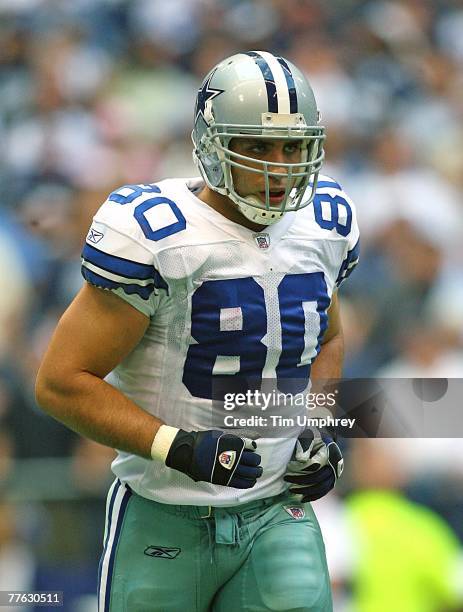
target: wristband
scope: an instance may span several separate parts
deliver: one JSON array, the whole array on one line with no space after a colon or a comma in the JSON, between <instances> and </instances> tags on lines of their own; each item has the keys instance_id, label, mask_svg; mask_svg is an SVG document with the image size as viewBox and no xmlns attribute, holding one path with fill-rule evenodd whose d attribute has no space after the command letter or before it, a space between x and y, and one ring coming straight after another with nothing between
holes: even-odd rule
<instances>
[{"instance_id":1,"label":"wristband","mask_svg":"<svg viewBox=\"0 0 463 612\"><path fill-rule=\"evenodd\" d=\"M165 463L169 451L174 439L180 430L177 428L163 424L158 430L154 438L151 448L151 458L154 460L159 460Z\"/></svg>"}]
</instances>

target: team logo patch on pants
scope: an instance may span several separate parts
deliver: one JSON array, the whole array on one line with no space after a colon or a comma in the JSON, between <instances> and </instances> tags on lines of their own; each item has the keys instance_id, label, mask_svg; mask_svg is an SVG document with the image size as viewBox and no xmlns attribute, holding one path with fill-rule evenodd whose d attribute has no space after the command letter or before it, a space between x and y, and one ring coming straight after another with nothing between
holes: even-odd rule
<instances>
[{"instance_id":1,"label":"team logo patch on pants","mask_svg":"<svg viewBox=\"0 0 463 612\"><path fill-rule=\"evenodd\" d=\"M295 506L285 506L284 508L286 512L296 520L299 520L304 518L305 516L305 512L304 508Z\"/></svg>"}]
</instances>

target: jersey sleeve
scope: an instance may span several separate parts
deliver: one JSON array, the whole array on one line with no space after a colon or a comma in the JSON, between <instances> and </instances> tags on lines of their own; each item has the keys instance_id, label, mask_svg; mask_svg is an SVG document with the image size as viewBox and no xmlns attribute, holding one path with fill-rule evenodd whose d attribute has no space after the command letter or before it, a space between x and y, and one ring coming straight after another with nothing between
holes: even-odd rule
<instances>
[{"instance_id":1,"label":"jersey sleeve","mask_svg":"<svg viewBox=\"0 0 463 612\"><path fill-rule=\"evenodd\" d=\"M117 217L109 224L105 218L104 209L104 204L95 217L88 233L82 253L82 264L81 271L85 280L95 286L113 292L149 317L154 315L162 295L168 292L168 286L155 266L153 253L143 246L131 233L131 227L117 227L123 225Z\"/></svg>"},{"instance_id":2,"label":"jersey sleeve","mask_svg":"<svg viewBox=\"0 0 463 612\"><path fill-rule=\"evenodd\" d=\"M339 273L336 280L336 287L340 287L344 281L348 278L357 265L359 260L360 248L360 235L355 208L355 206L351 199L343 192L342 197L347 204L351 214L351 227L346 239L346 248L344 258L340 266Z\"/></svg>"}]
</instances>

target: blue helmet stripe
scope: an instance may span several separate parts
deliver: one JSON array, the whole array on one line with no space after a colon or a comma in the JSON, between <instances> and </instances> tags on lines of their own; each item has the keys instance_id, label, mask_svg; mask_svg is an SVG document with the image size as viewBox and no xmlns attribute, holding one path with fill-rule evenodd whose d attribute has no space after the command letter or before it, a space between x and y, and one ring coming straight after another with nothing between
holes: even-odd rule
<instances>
[{"instance_id":1,"label":"blue helmet stripe","mask_svg":"<svg viewBox=\"0 0 463 612\"><path fill-rule=\"evenodd\" d=\"M298 105L296 88L293 76L289 66L285 60L281 57L277 57L278 61L283 68L283 70L286 80L288 86L290 103L290 113L298 113Z\"/></svg>"},{"instance_id":2,"label":"blue helmet stripe","mask_svg":"<svg viewBox=\"0 0 463 612\"><path fill-rule=\"evenodd\" d=\"M255 52L246 52L246 55L252 57L260 69L262 73L265 82L267 93L268 107L268 111L274 113L278 113L278 100L275 79L270 67L265 59L259 54Z\"/></svg>"}]
</instances>

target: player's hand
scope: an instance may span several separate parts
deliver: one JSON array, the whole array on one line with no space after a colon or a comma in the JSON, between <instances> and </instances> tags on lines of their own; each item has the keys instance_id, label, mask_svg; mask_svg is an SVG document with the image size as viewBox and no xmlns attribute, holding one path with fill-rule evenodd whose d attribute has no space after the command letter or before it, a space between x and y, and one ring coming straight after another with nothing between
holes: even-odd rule
<instances>
[{"instance_id":1,"label":"player's hand","mask_svg":"<svg viewBox=\"0 0 463 612\"><path fill-rule=\"evenodd\" d=\"M152 454L153 459L163 459L167 466L184 473L194 480L242 489L251 488L256 484L256 480L262 475L261 458L255 451L257 444L252 440L239 437L235 435L216 430L198 431L187 432L183 430L163 425L158 432L153 443Z\"/></svg>"},{"instance_id":2,"label":"player's hand","mask_svg":"<svg viewBox=\"0 0 463 612\"><path fill-rule=\"evenodd\" d=\"M343 461L342 454L338 445L329 434L321 433L315 429L306 429L297 441L292 459L288 464L284 480L294 485L288 489L293 493L302 495L302 502L313 501L326 495L335 485L343 470Z\"/></svg>"}]
</instances>

